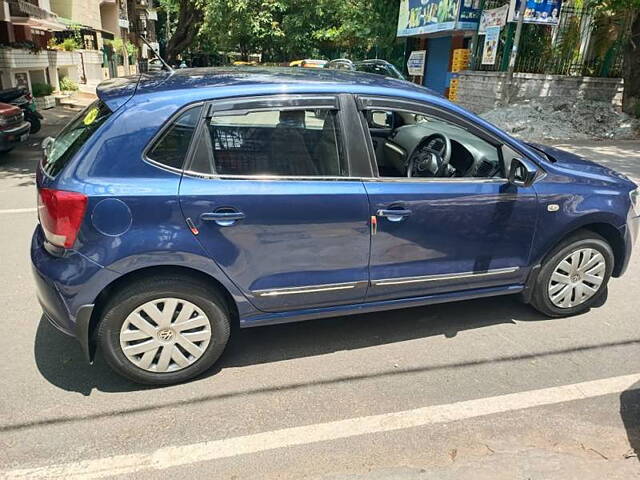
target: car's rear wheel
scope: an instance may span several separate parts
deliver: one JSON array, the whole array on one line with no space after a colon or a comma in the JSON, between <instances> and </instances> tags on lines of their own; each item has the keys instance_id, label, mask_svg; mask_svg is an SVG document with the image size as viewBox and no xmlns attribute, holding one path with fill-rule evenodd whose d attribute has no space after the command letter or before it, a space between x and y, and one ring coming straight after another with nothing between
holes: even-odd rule
<instances>
[{"instance_id":1,"label":"car's rear wheel","mask_svg":"<svg viewBox=\"0 0 640 480\"><path fill-rule=\"evenodd\" d=\"M147 279L131 284L117 293L107 305L98 333L99 343L108 364L118 373L136 382L155 385L166 385L182 382L199 375L212 366L222 353L229 337L230 329L229 315L224 302L213 292L203 284L181 277L165 277L160 279Z\"/></svg>"},{"instance_id":2,"label":"car's rear wheel","mask_svg":"<svg viewBox=\"0 0 640 480\"><path fill-rule=\"evenodd\" d=\"M611 247L604 238L592 232L580 231L560 243L547 257L543 263L535 284L531 304L538 310L551 317L558 317L575 315L586 311L592 307L600 304L607 292L607 286L614 264L614 255Z\"/></svg>"}]
</instances>

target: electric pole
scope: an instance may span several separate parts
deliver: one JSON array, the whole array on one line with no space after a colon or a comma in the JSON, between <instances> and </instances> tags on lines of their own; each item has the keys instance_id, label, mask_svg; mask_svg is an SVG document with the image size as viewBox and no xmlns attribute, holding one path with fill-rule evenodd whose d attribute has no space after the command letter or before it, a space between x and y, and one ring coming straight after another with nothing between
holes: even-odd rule
<instances>
[{"instance_id":1,"label":"electric pole","mask_svg":"<svg viewBox=\"0 0 640 480\"><path fill-rule=\"evenodd\" d=\"M524 15L527 1L525 0L520 0L516 30L512 49L510 53L510 58L507 73L502 86L501 104L504 106L508 104L510 100L510 89L513 78L514 71L518 48L521 35Z\"/></svg>"}]
</instances>

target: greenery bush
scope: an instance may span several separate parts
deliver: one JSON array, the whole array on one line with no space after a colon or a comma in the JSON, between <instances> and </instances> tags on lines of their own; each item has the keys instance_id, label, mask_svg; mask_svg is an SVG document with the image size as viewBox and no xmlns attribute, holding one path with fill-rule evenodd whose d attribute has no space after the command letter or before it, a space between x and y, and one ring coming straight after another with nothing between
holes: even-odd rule
<instances>
[{"instance_id":1,"label":"greenery bush","mask_svg":"<svg viewBox=\"0 0 640 480\"><path fill-rule=\"evenodd\" d=\"M75 38L65 38L61 44L62 49L65 51L73 51L79 48L79 46Z\"/></svg>"},{"instance_id":2,"label":"greenery bush","mask_svg":"<svg viewBox=\"0 0 640 480\"><path fill-rule=\"evenodd\" d=\"M47 47L49 49L56 50L73 51L81 47L76 38L70 37L58 42L55 38L51 38L48 42Z\"/></svg>"},{"instance_id":3,"label":"greenery bush","mask_svg":"<svg viewBox=\"0 0 640 480\"><path fill-rule=\"evenodd\" d=\"M77 91L79 87L78 86L77 84L67 77L62 77L60 80L60 90L63 91Z\"/></svg>"},{"instance_id":4,"label":"greenery bush","mask_svg":"<svg viewBox=\"0 0 640 480\"><path fill-rule=\"evenodd\" d=\"M32 95L35 97L43 97L49 95L53 92L54 88L51 85L42 83L32 83Z\"/></svg>"}]
</instances>

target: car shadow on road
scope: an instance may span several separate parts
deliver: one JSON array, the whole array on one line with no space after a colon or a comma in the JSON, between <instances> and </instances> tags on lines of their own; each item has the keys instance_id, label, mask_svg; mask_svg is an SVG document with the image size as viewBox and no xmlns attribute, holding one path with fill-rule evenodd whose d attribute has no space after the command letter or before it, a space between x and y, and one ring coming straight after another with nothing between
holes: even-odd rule
<instances>
[{"instance_id":1,"label":"car shadow on road","mask_svg":"<svg viewBox=\"0 0 640 480\"><path fill-rule=\"evenodd\" d=\"M287 324L235 330L225 352L219 362L202 377L209 377L228 367L240 367L332 353L337 351L350 350L440 335L453 339L460 331L475 329L518 321L539 321L548 319L528 306L520 303L515 297L499 297L375 313L325 319ZM63 389L89 395L93 389L108 392L115 392L139 390L146 388L121 378L106 365L99 352L93 365L86 364L76 340L57 331L42 317L36 335L34 352L37 366L42 375L52 384Z\"/></svg>"},{"instance_id":2,"label":"car shadow on road","mask_svg":"<svg viewBox=\"0 0 640 480\"><path fill-rule=\"evenodd\" d=\"M640 381L625 391L620 395L620 414L627 433L628 440L631 447L630 451L625 455L640 462Z\"/></svg>"}]
</instances>

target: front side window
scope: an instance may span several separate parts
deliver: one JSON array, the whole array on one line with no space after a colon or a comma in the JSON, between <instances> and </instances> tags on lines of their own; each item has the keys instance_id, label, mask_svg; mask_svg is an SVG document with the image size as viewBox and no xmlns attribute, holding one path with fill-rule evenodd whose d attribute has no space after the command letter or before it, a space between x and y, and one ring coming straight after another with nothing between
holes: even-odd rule
<instances>
[{"instance_id":1,"label":"front side window","mask_svg":"<svg viewBox=\"0 0 640 480\"><path fill-rule=\"evenodd\" d=\"M45 149L45 156L43 164L43 169L49 176L56 176L68 163L75 154L89 139L93 134L109 117L112 113L105 103L100 100L96 100L76 116Z\"/></svg>"},{"instance_id":2,"label":"front side window","mask_svg":"<svg viewBox=\"0 0 640 480\"><path fill-rule=\"evenodd\" d=\"M195 171L200 171L204 168L213 168L218 175L318 176L346 176L347 172L341 153L338 123L335 110L325 109L301 109L225 112L213 115L208 124L209 140L213 154L213 161L211 167L197 167ZM212 162L199 162L200 166Z\"/></svg>"},{"instance_id":3,"label":"front side window","mask_svg":"<svg viewBox=\"0 0 640 480\"><path fill-rule=\"evenodd\" d=\"M498 148L494 145L463 127L440 118L433 116L393 110L369 110L364 112L374 149L379 177L461 178L504 178L504 169Z\"/></svg>"},{"instance_id":4,"label":"front side window","mask_svg":"<svg viewBox=\"0 0 640 480\"><path fill-rule=\"evenodd\" d=\"M174 168L181 169L189 147L190 142L200 117L201 107L197 106L190 109L181 114L154 144L147 154L148 158L163 165Z\"/></svg>"}]
</instances>

